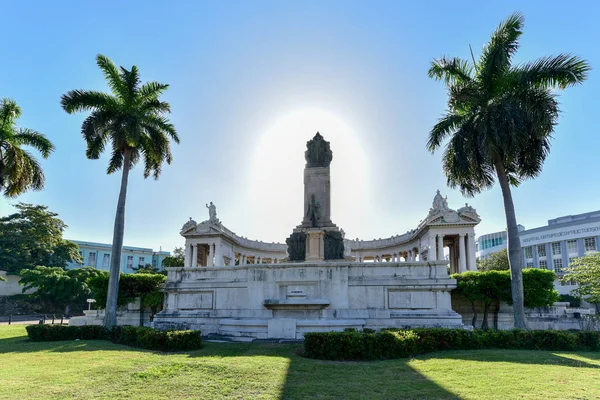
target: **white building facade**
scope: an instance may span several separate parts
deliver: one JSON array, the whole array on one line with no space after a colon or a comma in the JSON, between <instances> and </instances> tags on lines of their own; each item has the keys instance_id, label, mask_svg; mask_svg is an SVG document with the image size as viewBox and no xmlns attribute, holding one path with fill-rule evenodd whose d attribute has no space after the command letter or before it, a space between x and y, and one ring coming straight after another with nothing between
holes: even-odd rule
<instances>
[{"instance_id":1,"label":"white building facade","mask_svg":"<svg viewBox=\"0 0 600 400\"><path fill-rule=\"evenodd\" d=\"M161 269L163 260L170 255L170 252L162 251L155 251L150 248L123 246L120 265L121 272L126 273L131 273L135 272L134 268L142 267L148 264ZM110 266L112 255L112 244L99 243L75 240L71 240L79 246L79 252L82 258L82 263L69 263L66 267L70 269L85 266L89 266L106 271L110 270Z\"/></svg>"},{"instance_id":2,"label":"white building facade","mask_svg":"<svg viewBox=\"0 0 600 400\"><path fill-rule=\"evenodd\" d=\"M558 276L562 275L574 258L582 256L591 251L600 251L600 210L581 214L558 217L548 221L548 225L536 228L520 231L520 239L522 248L523 264L524 268L539 268L553 270ZM498 236L504 232L492 233L478 237L478 258L483 258L493 252L488 250L498 251L506 247L506 239L501 245L488 249L483 247L483 241ZM568 294L576 287L570 282L561 283L557 280L554 285L560 294Z\"/></svg>"}]
</instances>

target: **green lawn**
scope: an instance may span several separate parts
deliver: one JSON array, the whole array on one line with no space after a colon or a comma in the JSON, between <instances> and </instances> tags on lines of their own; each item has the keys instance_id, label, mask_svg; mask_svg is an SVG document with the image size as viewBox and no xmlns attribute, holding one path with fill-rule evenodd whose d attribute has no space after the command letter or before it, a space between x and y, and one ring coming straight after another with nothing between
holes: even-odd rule
<instances>
[{"instance_id":1,"label":"green lawn","mask_svg":"<svg viewBox=\"0 0 600 400\"><path fill-rule=\"evenodd\" d=\"M211 399L228 398L251 399L362 399L439 398L492 399L520 398L535 399L600 399L600 353L578 353L488 350L484 351L457 351L432 354L411 359L375 362L327 362L305 359L295 354L297 345L223 344L208 343L205 349L188 353L164 354L130 348L103 341L86 341L35 343L27 342L24 326L0 326L0 398L23 399L169 399L192 398Z\"/></svg>"}]
</instances>

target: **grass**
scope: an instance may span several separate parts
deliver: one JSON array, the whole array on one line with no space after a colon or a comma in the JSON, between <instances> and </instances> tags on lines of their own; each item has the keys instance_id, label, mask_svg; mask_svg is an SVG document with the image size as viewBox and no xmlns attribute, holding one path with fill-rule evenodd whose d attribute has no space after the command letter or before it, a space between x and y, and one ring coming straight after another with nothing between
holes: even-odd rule
<instances>
[{"instance_id":1,"label":"grass","mask_svg":"<svg viewBox=\"0 0 600 400\"><path fill-rule=\"evenodd\" d=\"M34 343L27 340L24 326L0 326L0 399L214 399L230 398L243 399L400 399L501 399L519 398L532 399L600 399L600 353L574 353L537 351L506 351L500 350L440 352L411 359L374 362L328 362L306 359L296 355L297 345L241 344L208 343L205 349L188 353L164 354L121 346L104 341L83 341Z\"/></svg>"}]
</instances>

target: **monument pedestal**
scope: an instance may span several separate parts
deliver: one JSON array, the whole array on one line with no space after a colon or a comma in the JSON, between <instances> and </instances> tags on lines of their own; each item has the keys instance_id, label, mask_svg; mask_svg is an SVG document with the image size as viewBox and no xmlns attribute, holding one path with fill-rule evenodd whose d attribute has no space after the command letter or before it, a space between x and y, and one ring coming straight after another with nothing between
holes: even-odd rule
<instances>
[{"instance_id":1,"label":"monument pedestal","mask_svg":"<svg viewBox=\"0 0 600 400\"><path fill-rule=\"evenodd\" d=\"M306 262L320 262L324 261L324 231L321 229L315 228L317 229L306 229L307 238L306 247Z\"/></svg>"}]
</instances>

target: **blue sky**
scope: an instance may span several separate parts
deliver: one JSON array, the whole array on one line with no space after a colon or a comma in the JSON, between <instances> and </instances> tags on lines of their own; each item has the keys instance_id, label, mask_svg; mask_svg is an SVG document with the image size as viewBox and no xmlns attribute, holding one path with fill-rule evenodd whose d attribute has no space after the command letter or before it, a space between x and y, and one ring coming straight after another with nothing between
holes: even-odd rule
<instances>
[{"instance_id":1,"label":"blue sky","mask_svg":"<svg viewBox=\"0 0 600 400\"><path fill-rule=\"evenodd\" d=\"M165 1L41 2L23 1L3 4L0 31L4 40L0 69L0 96L14 98L24 110L19 124L45 133L57 147L55 153L42 163L47 179L45 191L27 193L14 200L0 199L0 215L10 214L16 201L49 205L68 225L67 238L111 243L120 174L106 175L107 157L87 161L79 126L86 115L67 115L59 106L60 95L75 88L107 90L93 57L101 52L122 66L138 65L144 80L157 80L172 85L163 98L172 104L171 118L178 130L182 144L173 146L174 163L164 167L160 180L143 179L140 166L132 171L127 201L125 245L170 249L183 243L178 230L190 216L199 222L209 216L204 204L213 200L223 223L240 235L269 242L282 241L302 219L302 174L304 145L318 129L331 143L334 155L332 166L333 220L351 237L369 239L390 236L414 228L427 213L437 188L447 195L451 207L458 208L468 201L483 216L477 234L500 230L505 226L501 193L497 187L472 199L464 199L458 191L447 188L438 153L431 155L424 148L429 130L447 106L444 86L426 77L431 60L442 55L469 57L469 43L477 55L499 22L515 10L525 13L526 25L517 62L566 51L587 59L594 69L585 83L560 94L562 113L542 176L513 190L518 222L530 228L545 224L548 218L596 210L600 207L599 160L600 137L597 126L600 56L597 27L600 5L595 1L579 2L576 8L559 1L499 2L455 2L247 1L239 2Z\"/></svg>"}]
</instances>

